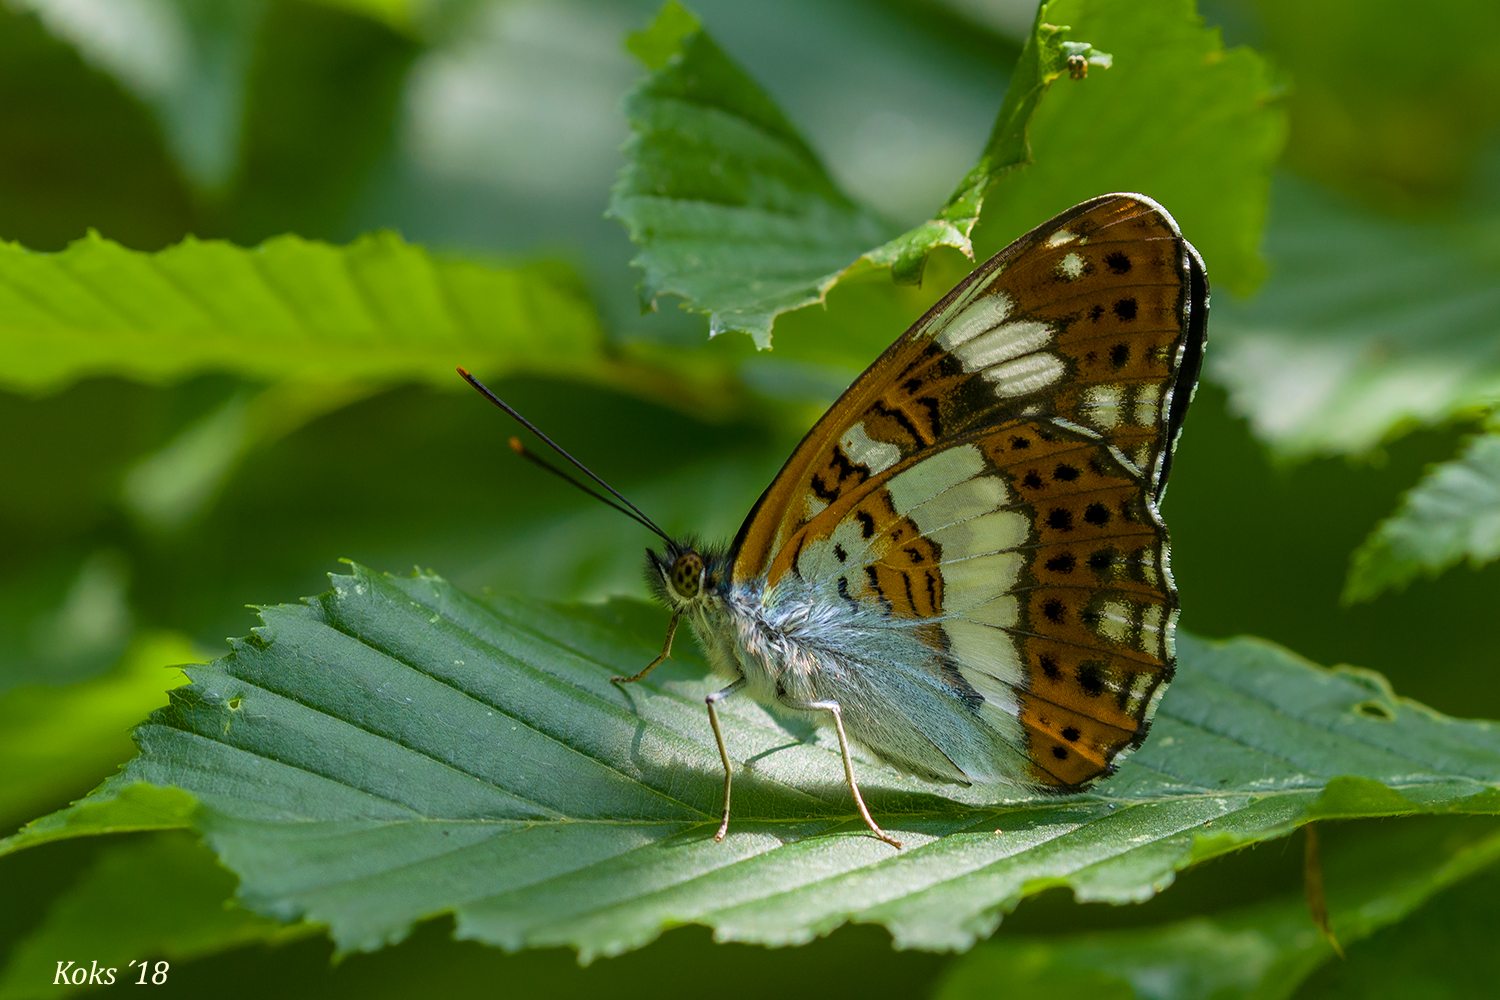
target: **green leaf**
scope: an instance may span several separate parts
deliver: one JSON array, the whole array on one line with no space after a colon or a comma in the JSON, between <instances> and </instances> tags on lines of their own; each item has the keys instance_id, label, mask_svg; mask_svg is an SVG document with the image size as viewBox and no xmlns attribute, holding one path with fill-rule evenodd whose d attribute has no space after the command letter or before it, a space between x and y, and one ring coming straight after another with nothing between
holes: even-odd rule
<instances>
[{"instance_id":1,"label":"green leaf","mask_svg":"<svg viewBox=\"0 0 1500 1000\"><path fill-rule=\"evenodd\" d=\"M996 982L1019 994L1053 995L1076 982L1088 982L1103 995L1156 1000L1240 1000L1277 1000L1291 996L1305 979L1336 955L1310 917L1305 899L1293 897L1154 927L1055 937L1002 937L982 944L949 967L935 994L937 1000L993 997ZM1385 829L1330 855L1324 869L1335 891L1330 921L1345 948L1403 920L1436 895L1500 862L1500 832L1454 837L1452 830L1429 830L1410 824Z\"/></svg>"},{"instance_id":2,"label":"green leaf","mask_svg":"<svg viewBox=\"0 0 1500 1000\"><path fill-rule=\"evenodd\" d=\"M932 219L866 255L871 262L890 266L898 283L920 283L930 250L940 245L956 247L973 258L970 236L991 184L1008 172L1033 162L1028 130L1040 100L1051 84L1066 72L1078 80L1086 77L1089 67L1110 68L1113 57L1084 42L1066 41L1069 28L1045 23L1055 13L1056 4L1040 5L1032 29L1014 70L992 132L979 161Z\"/></svg>"},{"instance_id":3,"label":"green leaf","mask_svg":"<svg viewBox=\"0 0 1500 1000\"><path fill-rule=\"evenodd\" d=\"M89 789L114 770L119 761L130 753L129 729L145 713L167 703L167 689L182 678L166 668L201 659L184 637L171 633L148 632L138 635L119 664L103 676L61 687L40 684L18 687L0 694L0 773L7 775L0 787L0 830L7 830L43 809Z\"/></svg>"},{"instance_id":4,"label":"green leaf","mask_svg":"<svg viewBox=\"0 0 1500 1000\"><path fill-rule=\"evenodd\" d=\"M1384 218L1285 175L1277 183L1267 245L1273 277L1253 300L1215 303L1214 346L1206 358L1210 374L1230 391L1233 407L1249 419L1255 434L1284 456L1299 458L1320 454L1356 454L1370 450L1390 434L1415 425L1430 425L1492 405L1500 389L1500 242L1495 241L1496 214L1475 209L1454 222L1413 223Z\"/></svg>"},{"instance_id":5,"label":"green leaf","mask_svg":"<svg viewBox=\"0 0 1500 1000\"><path fill-rule=\"evenodd\" d=\"M1038 108L1029 133L1035 164L1002 176L989 194L975 246L985 256L1048 218L1086 198L1110 191L1139 191L1163 203L1204 257L1214 287L1249 292L1264 272L1258 254L1272 166L1281 149L1287 125L1266 62L1249 48L1224 49L1217 29L1205 29L1192 0L1054 0L1044 11L1048 22L1071 25L1074 33L1113 54L1113 68L1090 74L1084 85L1059 85Z\"/></svg>"},{"instance_id":6,"label":"green leaf","mask_svg":"<svg viewBox=\"0 0 1500 1000\"><path fill-rule=\"evenodd\" d=\"M1310 816L1500 812L1500 730L1488 723L1455 721L1394 697L1375 674L1322 670L1263 642L1179 640L1179 675L1160 708L1151 740L1097 794L1060 799L996 799L996 789L940 789L862 761L857 765L873 811L909 845L898 853L872 838L852 813L836 750L825 738L802 744L751 702L728 702L725 739L740 765L729 839L713 843L723 780L702 705L701 663L665 665L644 683L622 691L608 677L639 666L657 644L665 618L636 603L563 607L500 598L482 606L431 574L399 579L357 568L318 600L265 609L257 632L211 666L188 668L192 681L135 733L142 753L93 797L0 843L0 852L117 822L115 802L161 785L184 789L200 804L195 822L224 863L241 878L240 902L262 915L327 923L341 950L372 949L404 937L417 919L453 911L459 935L508 948L570 944L585 959L641 946L675 923L707 923L721 940L802 943L849 920L886 925L902 948L963 949L988 932L1025 895L1065 885L1081 900L1146 900L1189 864L1289 831ZM159 826L184 814L170 803Z\"/></svg>"},{"instance_id":7,"label":"green leaf","mask_svg":"<svg viewBox=\"0 0 1500 1000\"><path fill-rule=\"evenodd\" d=\"M688 11L670 2L649 30L632 36L629 45L651 72L625 100L632 136L627 146L627 163L613 191L609 213L620 219L641 251L633 262L644 270L641 299L651 309L664 293L683 297L686 307L710 314L710 335L737 329L751 334L759 348L770 347L771 326L779 314L818 302L862 256L877 266L892 266L897 281L919 281L927 254L938 244L969 250L969 234L990 180L1026 159L1025 127L1048 84L1066 71L1069 55L1106 66L1109 58L1081 43L1065 49L1063 29L1037 23L983 157L936 217L905 234L839 189L815 153L759 86L720 49Z\"/></svg>"},{"instance_id":8,"label":"green leaf","mask_svg":"<svg viewBox=\"0 0 1500 1000\"><path fill-rule=\"evenodd\" d=\"M1343 596L1345 603L1370 600L1386 589L1401 588L1422 573L1432 577L1466 559L1476 567L1500 558L1500 434L1484 434L1470 440L1458 458L1431 467L1421 481L1406 495L1399 509L1373 532L1354 554Z\"/></svg>"},{"instance_id":9,"label":"green leaf","mask_svg":"<svg viewBox=\"0 0 1500 1000\"><path fill-rule=\"evenodd\" d=\"M108 846L67 890L53 900L43 921L13 946L0 977L0 1000L18 1000L79 992L84 988L54 983L59 965L83 956L84 969L115 968L114 983L134 986L140 976L139 960L147 960L153 973L159 960L180 961L251 943L282 941L313 929L305 926L289 928L227 903L235 889L235 877L218 865L212 854L184 834L170 834Z\"/></svg>"},{"instance_id":10,"label":"green leaf","mask_svg":"<svg viewBox=\"0 0 1500 1000\"><path fill-rule=\"evenodd\" d=\"M620 219L641 251L633 262L645 271L640 291L643 305L652 308L663 293L682 296L690 307L710 314L710 335L738 329L750 333L760 347L768 347L774 316L820 300L837 276L866 250L894 236L894 227L845 195L834 183L816 155L759 87L716 44L680 6L669 3L651 29L632 38L631 48L657 67L625 99L632 135L627 145L627 164L613 190L609 213Z\"/></svg>"},{"instance_id":11,"label":"green leaf","mask_svg":"<svg viewBox=\"0 0 1500 1000\"><path fill-rule=\"evenodd\" d=\"M198 808L197 799L178 788L156 786L144 783L124 784L107 782L101 789L108 788L106 793L97 792L64 809L33 821L21 830L0 842L0 854L82 836L180 829L189 827Z\"/></svg>"},{"instance_id":12,"label":"green leaf","mask_svg":"<svg viewBox=\"0 0 1500 1000\"><path fill-rule=\"evenodd\" d=\"M554 267L496 268L437 258L389 233L366 236L343 248L283 235L252 249L192 238L155 254L135 252L94 234L55 254L32 253L14 244L0 244L0 336L8 346L0 363L0 386L29 392L50 391L84 376L109 373L156 383L206 371L225 371L260 380L323 383L423 381L455 385L455 363L486 372L529 372L565 375L599 374L601 337L594 312L581 290Z\"/></svg>"}]
</instances>

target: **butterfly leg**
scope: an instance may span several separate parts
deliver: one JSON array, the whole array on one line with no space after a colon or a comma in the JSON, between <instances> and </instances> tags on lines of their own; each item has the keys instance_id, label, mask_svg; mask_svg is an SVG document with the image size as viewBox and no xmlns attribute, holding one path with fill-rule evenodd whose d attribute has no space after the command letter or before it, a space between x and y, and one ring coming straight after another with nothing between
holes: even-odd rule
<instances>
[{"instance_id":1,"label":"butterfly leg","mask_svg":"<svg viewBox=\"0 0 1500 1000\"><path fill-rule=\"evenodd\" d=\"M715 836L716 842L723 840L727 833L730 816L730 802L732 779L732 767L725 743L716 707L717 702L724 700L744 687L747 680L742 676L732 684L707 696L705 700L710 721L717 743L725 773L723 814L721 824Z\"/></svg>"},{"instance_id":2,"label":"butterfly leg","mask_svg":"<svg viewBox=\"0 0 1500 1000\"><path fill-rule=\"evenodd\" d=\"M633 683L642 679L657 666L670 656L673 640L681 618L681 614L674 614L670 622L669 626L661 653L639 672L631 676L617 675L611 678L611 683Z\"/></svg>"},{"instance_id":3,"label":"butterfly leg","mask_svg":"<svg viewBox=\"0 0 1500 1000\"><path fill-rule=\"evenodd\" d=\"M838 702L830 700L800 703L782 700L789 707L806 710L819 710L831 712L834 722L847 780L855 802L862 817L872 832L881 840L899 849L903 845L882 830L873 819L862 797L855 780L849 746L842 720L841 708Z\"/></svg>"}]
</instances>

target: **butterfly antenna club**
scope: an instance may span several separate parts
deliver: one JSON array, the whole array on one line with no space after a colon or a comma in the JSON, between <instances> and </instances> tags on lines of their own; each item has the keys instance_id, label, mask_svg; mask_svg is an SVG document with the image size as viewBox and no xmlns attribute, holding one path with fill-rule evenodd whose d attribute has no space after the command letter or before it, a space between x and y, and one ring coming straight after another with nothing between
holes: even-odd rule
<instances>
[{"instance_id":1,"label":"butterfly antenna club","mask_svg":"<svg viewBox=\"0 0 1500 1000\"><path fill-rule=\"evenodd\" d=\"M555 452L610 494L616 500L611 500L529 450L516 436L509 439L509 445L518 455L569 483L590 496L630 517L670 543L672 539L636 506L551 439L464 368L458 367L457 372L482 395L535 435Z\"/></svg>"}]
</instances>

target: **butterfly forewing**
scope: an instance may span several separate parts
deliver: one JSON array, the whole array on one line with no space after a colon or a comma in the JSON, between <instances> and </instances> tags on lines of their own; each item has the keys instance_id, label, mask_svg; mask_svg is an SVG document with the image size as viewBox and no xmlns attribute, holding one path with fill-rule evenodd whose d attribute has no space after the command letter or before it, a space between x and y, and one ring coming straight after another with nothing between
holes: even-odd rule
<instances>
[{"instance_id":1,"label":"butterfly forewing","mask_svg":"<svg viewBox=\"0 0 1500 1000\"><path fill-rule=\"evenodd\" d=\"M733 552L735 580L773 588L790 574L832 600L881 609L893 623L911 628L932 651L932 667L964 711L975 713L1031 764L1023 782L1070 791L1112 771L1115 760L1143 739L1155 702L1171 675L1177 599L1167 564L1167 535L1156 508L1202 349L1208 295L1200 261L1164 210L1139 195L1111 195L1085 203L1034 231L979 268L894 344L842 397L799 446L742 527Z\"/></svg>"}]
</instances>

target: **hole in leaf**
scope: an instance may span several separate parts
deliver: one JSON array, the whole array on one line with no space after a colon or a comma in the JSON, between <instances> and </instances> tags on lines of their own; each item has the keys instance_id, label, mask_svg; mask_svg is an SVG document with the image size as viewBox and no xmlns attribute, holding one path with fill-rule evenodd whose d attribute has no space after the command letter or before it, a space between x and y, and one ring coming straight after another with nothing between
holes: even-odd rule
<instances>
[{"instance_id":1,"label":"hole in leaf","mask_svg":"<svg viewBox=\"0 0 1500 1000\"><path fill-rule=\"evenodd\" d=\"M238 711L242 704L242 700L238 695L229 699L226 704L230 711Z\"/></svg>"}]
</instances>

